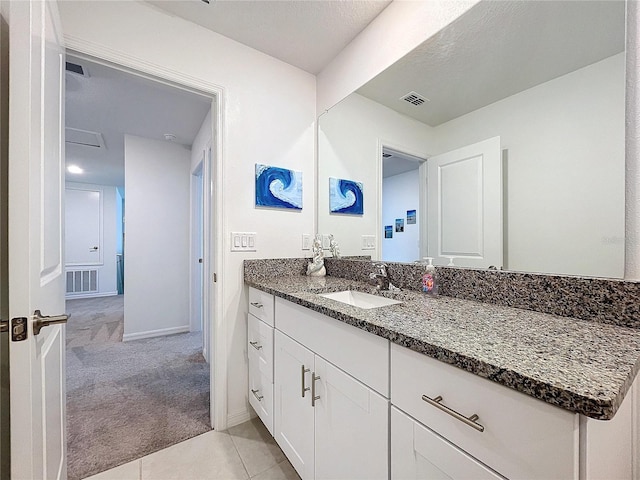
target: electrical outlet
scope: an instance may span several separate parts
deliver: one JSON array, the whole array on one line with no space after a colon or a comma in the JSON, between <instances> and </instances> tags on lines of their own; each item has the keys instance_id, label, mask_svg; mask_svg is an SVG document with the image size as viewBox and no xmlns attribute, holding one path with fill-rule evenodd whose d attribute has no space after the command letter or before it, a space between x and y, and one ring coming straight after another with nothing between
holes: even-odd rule
<instances>
[{"instance_id":1,"label":"electrical outlet","mask_svg":"<svg viewBox=\"0 0 640 480\"><path fill-rule=\"evenodd\" d=\"M302 234L302 250L310 250L311 248L312 236L309 234Z\"/></svg>"},{"instance_id":2,"label":"electrical outlet","mask_svg":"<svg viewBox=\"0 0 640 480\"><path fill-rule=\"evenodd\" d=\"M330 247L330 241L329 234L323 234L322 237L322 247L324 250L328 250Z\"/></svg>"}]
</instances>

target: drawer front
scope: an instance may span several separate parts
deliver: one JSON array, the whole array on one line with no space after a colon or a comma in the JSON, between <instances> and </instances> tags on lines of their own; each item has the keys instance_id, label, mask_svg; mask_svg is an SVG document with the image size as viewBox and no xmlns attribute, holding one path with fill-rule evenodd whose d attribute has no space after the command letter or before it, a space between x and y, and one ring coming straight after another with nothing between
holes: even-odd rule
<instances>
[{"instance_id":1,"label":"drawer front","mask_svg":"<svg viewBox=\"0 0 640 480\"><path fill-rule=\"evenodd\" d=\"M274 326L274 296L272 295L249 286L249 313L271 326Z\"/></svg>"},{"instance_id":2,"label":"drawer front","mask_svg":"<svg viewBox=\"0 0 640 480\"><path fill-rule=\"evenodd\" d=\"M391 408L391 480L415 480L449 478L453 479L502 480L503 478L478 461L400 411L395 408Z\"/></svg>"},{"instance_id":3,"label":"drawer front","mask_svg":"<svg viewBox=\"0 0 640 480\"><path fill-rule=\"evenodd\" d=\"M561 478L565 479L578 478L578 415L550 405L521 393L395 344L391 347L391 403L396 406L482 462L509 478ZM437 407L423 400L423 394L431 398L442 397L441 404L466 417L477 415L476 423L484 426L484 431L480 432Z\"/></svg>"},{"instance_id":4,"label":"drawer front","mask_svg":"<svg viewBox=\"0 0 640 480\"><path fill-rule=\"evenodd\" d=\"M251 314L248 314L248 342L247 346L250 368L257 369L269 382L273 382L273 328L258 319Z\"/></svg>"},{"instance_id":5,"label":"drawer front","mask_svg":"<svg viewBox=\"0 0 640 480\"><path fill-rule=\"evenodd\" d=\"M276 298L276 328L335 365L385 397L389 398L389 341L362 330L280 298Z\"/></svg>"},{"instance_id":6,"label":"drawer front","mask_svg":"<svg viewBox=\"0 0 640 480\"><path fill-rule=\"evenodd\" d=\"M273 384L263 376L256 372L249 371L249 402L260 418L263 423L273 436Z\"/></svg>"}]
</instances>

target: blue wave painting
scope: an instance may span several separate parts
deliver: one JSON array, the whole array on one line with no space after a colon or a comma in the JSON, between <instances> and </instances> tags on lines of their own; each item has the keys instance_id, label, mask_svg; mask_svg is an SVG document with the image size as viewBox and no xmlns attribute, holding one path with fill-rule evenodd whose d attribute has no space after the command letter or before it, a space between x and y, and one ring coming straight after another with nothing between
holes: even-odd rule
<instances>
[{"instance_id":1,"label":"blue wave painting","mask_svg":"<svg viewBox=\"0 0 640 480\"><path fill-rule=\"evenodd\" d=\"M330 178L329 193L330 213L336 213L358 215L363 215L363 187L362 183L354 181L334 178Z\"/></svg>"},{"instance_id":2,"label":"blue wave painting","mask_svg":"<svg viewBox=\"0 0 640 480\"><path fill-rule=\"evenodd\" d=\"M256 173L255 202L256 206L283 208L301 210L302 208L302 172L297 172L283 168L256 164Z\"/></svg>"}]
</instances>

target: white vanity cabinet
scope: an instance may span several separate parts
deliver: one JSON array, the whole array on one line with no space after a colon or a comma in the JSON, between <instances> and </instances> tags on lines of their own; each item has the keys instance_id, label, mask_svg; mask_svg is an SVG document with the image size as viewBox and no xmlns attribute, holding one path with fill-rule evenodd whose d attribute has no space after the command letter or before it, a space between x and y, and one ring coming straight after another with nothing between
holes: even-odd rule
<instances>
[{"instance_id":1,"label":"white vanity cabinet","mask_svg":"<svg viewBox=\"0 0 640 480\"><path fill-rule=\"evenodd\" d=\"M383 358L383 367L388 372L388 344L386 340L285 301L276 298L275 365L275 418L274 437L303 479L388 479L388 459L389 453L388 432L389 404L388 399L332 363L335 358L349 372L357 371L380 388L388 390L388 376L375 371L375 365L366 365L366 357ZM325 358L318 351L329 353Z\"/></svg>"},{"instance_id":2,"label":"white vanity cabinet","mask_svg":"<svg viewBox=\"0 0 640 480\"><path fill-rule=\"evenodd\" d=\"M274 370L273 363L273 325L274 307L273 296L250 287L249 297L250 305L247 317L247 351L249 367L249 402L271 434L273 434L273 374Z\"/></svg>"}]
</instances>

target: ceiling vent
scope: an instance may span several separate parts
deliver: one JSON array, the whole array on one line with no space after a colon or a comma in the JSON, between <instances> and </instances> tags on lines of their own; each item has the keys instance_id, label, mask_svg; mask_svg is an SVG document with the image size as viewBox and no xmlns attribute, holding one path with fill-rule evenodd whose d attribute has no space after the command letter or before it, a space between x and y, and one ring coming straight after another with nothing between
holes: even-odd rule
<instances>
[{"instance_id":1,"label":"ceiling vent","mask_svg":"<svg viewBox=\"0 0 640 480\"><path fill-rule=\"evenodd\" d=\"M96 148L106 148L102 134L97 132L88 131L67 127L65 130L65 143L70 144Z\"/></svg>"},{"instance_id":2,"label":"ceiling vent","mask_svg":"<svg viewBox=\"0 0 640 480\"><path fill-rule=\"evenodd\" d=\"M428 99L417 93L413 91L405 95L399 99L407 102L415 106L419 106L429 101Z\"/></svg>"},{"instance_id":3,"label":"ceiling vent","mask_svg":"<svg viewBox=\"0 0 640 480\"><path fill-rule=\"evenodd\" d=\"M74 63L70 62L66 62L66 67L65 67L67 72L70 73L86 77L89 77L89 74L85 67L79 64Z\"/></svg>"}]
</instances>

